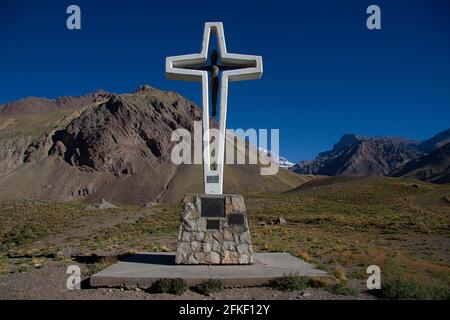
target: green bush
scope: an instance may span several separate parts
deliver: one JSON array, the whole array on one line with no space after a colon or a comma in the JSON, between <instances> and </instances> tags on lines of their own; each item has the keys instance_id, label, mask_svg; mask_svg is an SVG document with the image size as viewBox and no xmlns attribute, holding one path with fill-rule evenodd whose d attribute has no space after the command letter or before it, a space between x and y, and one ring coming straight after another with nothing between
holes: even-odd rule
<instances>
[{"instance_id":1,"label":"green bush","mask_svg":"<svg viewBox=\"0 0 450 320\"><path fill-rule=\"evenodd\" d=\"M154 293L167 293L170 291L171 285L171 279L164 278L158 280L153 283L150 289L152 289L150 291Z\"/></svg>"},{"instance_id":2,"label":"green bush","mask_svg":"<svg viewBox=\"0 0 450 320\"><path fill-rule=\"evenodd\" d=\"M398 300L401 299L418 299L422 300L443 299L450 299L450 290L448 286L446 287L428 284L423 284L414 279L409 279L399 276L387 278L382 281L381 290L378 290L378 295L383 298Z\"/></svg>"},{"instance_id":3,"label":"green bush","mask_svg":"<svg viewBox=\"0 0 450 320\"><path fill-rule=\"evenodd\" d=\"M44 230L38 226L28 225L22 226L16 226L3 237L2 243L5 245L9 245L14 244L18 246L24 244L30 243L37 240L41 236L45 234L49 230Z\"/></svg>"},{"instance_id":4,"label":"green bush","mask_svg":"<svg viewBox=\"0 0 450 320\"><path fill-rule=\"evenodd\" d=\"M183 279L172 279L172 284L169 293L175 294L178 295L182 295L188 288L187 284L186 283Z\"/></svg>"},{"instance_id":5,"label":"green bush","mask_svg":"<svg viewBox=\"0 0 450 320\"><path fill-rule=\"evenodd\" d=\"M338 284L332 286L326 287L326 290L334 294L341 295L355 295L359 292L358 291L344 284Z\"/></svg>"},{"instance_id":6,"label":"green bush","mask_svg":"<svg viewBox=\"0 0 450 320\"><path fill-rule=\"evenodd\" d=\"M309 282L308 278L299 276L297 275L290 275L286 276L280 277L274 279L269 282L269 286L281 291L291 291L302 290L308 287L308 282Z\"/></svg>"},{"instance_id":7,"label":"green bush","mask_svg":"<svg viewBox=\"0 0 450 320\"><path fill-rule=\"evenodd\" d=\"M199 284L195 287L195 291L208 296L212 294L217 293L223 290L223 282L220 280L209 279L211 280L204 281Z\"/></svg>"},{"instance_id":8,"label":"green bush","mask_svg":"<svg viewBox=\"0 0 450 320\"><path fill-rule=\"evenodd\" d=\"M179 295L182 295L187 289L188 288L186 282L182 279L173 279L163 278L154 282L150 288L149 292L156 293L167 293Z\"/></svg>"}]
</instances>

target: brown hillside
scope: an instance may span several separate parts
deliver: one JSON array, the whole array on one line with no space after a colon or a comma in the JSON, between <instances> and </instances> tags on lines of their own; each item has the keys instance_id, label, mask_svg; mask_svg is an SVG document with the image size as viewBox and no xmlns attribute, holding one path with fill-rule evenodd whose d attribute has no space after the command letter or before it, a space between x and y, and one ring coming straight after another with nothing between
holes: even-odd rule
<instances>
[{"instance_id":1,"label":"brown hillside","mask_svg":"<svg viewBox=\"0 0 450 320\"><path fill-rule=\"evenodd\" d=\"M191 102L173 92L164 92L147 86L143 86L131 94L105 95L105 99L76 108L52 109L33 114L23 114L18 111L0 117L0 201L23 199L49 199L55 201L83 200L94 201L104 198L110 201L135 204L142 204L152 201L176 201L186 192L201 192L202 186L201 166L175 166L169 158L174 143L170 140L173 129L184 128L192 131L194 120L201 120L201 110ZM233 165L225 168L225 192L242 191L261 191L282 192L297 186L308 179L283 169L275 176L260 176L258 165Z\"/></svg>"}]
</instances>

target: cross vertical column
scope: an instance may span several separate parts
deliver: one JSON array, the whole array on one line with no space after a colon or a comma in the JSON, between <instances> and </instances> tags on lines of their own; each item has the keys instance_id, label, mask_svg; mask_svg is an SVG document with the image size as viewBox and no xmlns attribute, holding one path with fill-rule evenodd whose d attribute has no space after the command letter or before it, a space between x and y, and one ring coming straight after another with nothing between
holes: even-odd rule
<instances>
[{"instance_id":1,"label":"cross vertical column","mask_svg":"<svg viewBox=\"0 0 450 320\"><path fill-rule=\"evenodd\" d=\"M228 81L236 81L258 79L261 77L263 71L262 64L262 57L249 55L235 54L227 52L222 22L207 22L205 25L201 52L197 54L192 54L168 57L166 59L166 75L168 79L195 81L202 81L203 135L203 164L204 186L205 194L222 194L223 190L223 180L224 158L226 135L226 123L227 107L228 85ZM217 154L217 167L211 171L210 135L209 132L209 94L208 73L206 63L211 34L215 34L217 38L219 52L220 56L222 74L220 84L220 116L219 141L215 141L217 148L215 149Z\"/></svg>"}]
</instances>

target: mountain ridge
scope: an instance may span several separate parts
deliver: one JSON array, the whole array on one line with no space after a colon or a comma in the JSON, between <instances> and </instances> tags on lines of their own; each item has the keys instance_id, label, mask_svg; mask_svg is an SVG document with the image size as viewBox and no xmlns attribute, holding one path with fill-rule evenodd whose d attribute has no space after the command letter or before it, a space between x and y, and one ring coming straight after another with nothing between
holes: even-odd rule
<instances>
[{"instance_id":1,"label":"mountain ridge","mask_svg":"<svg viewBox=\"0 0 450 320\"><path fill-rule=\"evenodd\" d=\"M90 93L87 99L82 98L66 99L78 102L69 106L49 105L28 105L29 99L10 105L8 112L0 113L0 201L11 201L21 199L45 199L55 201L70 201L74 200L97 201L104 199L121 203L140 204L158 200L176 202L186 193L202 191L202 174L201 165L184 165L182 170L170 161L171 151L176 142L170 140L173 130L183 128L193 132L194 121L200 121L202 114L201 110L193 103L175 92L167 92L145 85L139 87L131 93L119 94L105 93L98 99L93 101ZM283 169L275 176L260 176L258 165L225 165L224 192L267 191L280 193L311 179ZM12 111L11 106L22 106Z\"/></svg>"},{"instance_id":2,"label":"mountain ridge","mask_svg":"<svg viewBox=\"0 0 450 320\"><path fill-rule=\"evenodd\" d=\"M450 129L447 129L426 140L419 141L397 137L366 137L354 134L345 134L334 144L332 149L319 153L317 157L313 160L301 161L289 169L293 171L302 174L325 175L333 176L338 175L373 176L373 175L386 176L393 174L408 163L416 159L424 157L429 153L433 152L450 141ZM425 176L422 178L427 181Z\"/></svg>"}]
</instances>

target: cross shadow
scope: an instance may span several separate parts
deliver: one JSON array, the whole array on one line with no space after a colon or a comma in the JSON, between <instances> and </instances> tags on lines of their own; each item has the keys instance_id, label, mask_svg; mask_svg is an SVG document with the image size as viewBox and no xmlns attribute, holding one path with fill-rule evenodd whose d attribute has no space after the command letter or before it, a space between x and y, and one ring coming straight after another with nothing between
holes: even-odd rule
<instances>
[{"instance_id":1,"label":"cross shadow","mask_svg":"<svg viewBox=\"0 0 450 320\"><path fill-rule=\"evenodd\" d=\"M135 263L144 263L160 265L175 265L175 255L154 253L148 254L131 254L127 253L127 254L118 255L116 260L121 261ZM93 255L86 256L72 256L73 260L79 263L88 264L93 264L98 263L102 261L102 259L106 258L109 256Z\"/></svg>"},{"instance_id":2,"label":"cross shadow","mask_svg":"<svg viewBox=\"0 0 450 320\"><path fill-rule=\"evenodd\" d=\"M160 254L156 253L151 253L153 254L129 254L121 258L120 261L130 262L135 263L143 263L161 265L175 265L175 255Z\"/></svg>"}]
</instances>

